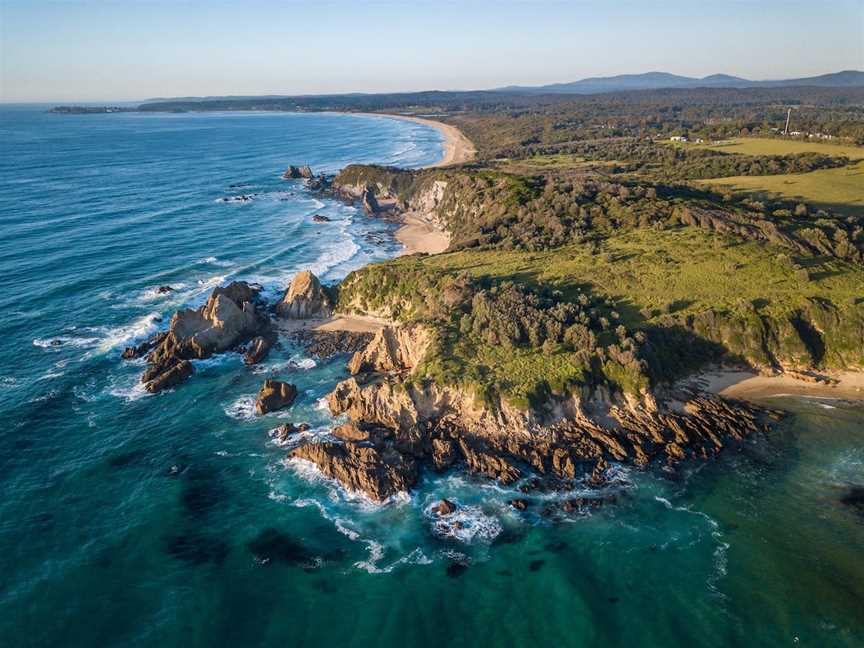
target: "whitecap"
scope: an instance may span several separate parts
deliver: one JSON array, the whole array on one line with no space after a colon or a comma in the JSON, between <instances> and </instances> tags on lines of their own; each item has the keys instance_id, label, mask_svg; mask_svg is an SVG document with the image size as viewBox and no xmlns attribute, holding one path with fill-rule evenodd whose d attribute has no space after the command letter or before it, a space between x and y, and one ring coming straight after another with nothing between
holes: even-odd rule
<instances>
[{"instance_id":1,"label":"whitecap","mask_svg":"<svg viewBox=\"0 0 864 648\"><path fill-rule=\"evenodd\" d=\"M34 346L50 350L58 350L63 347L67 347L84 348L93 346L99 343L99 338L91 337L56 336L56 337L40 339L38 338L32 341Z\"/></svg>"},{"instance_id":2,"label":"whitecap","mask_svg":"<svg viewBox=\"0 0 864 648\"><path fill-rule=\"evenodd\" d=\"M151 312L146 315L141 317L126 325L108 329L101 340L97 352L104 353L120 345L151 335L156 331L158 323L162 320L159 312Z\"/></svg>"},{"instance_id":3,"label":"whitecap","mask_svg":"<svg viewBox=\"0 0 864 648\"><path fill-rule=\"evenodd\" d=\"M255 410L255 396L250 396L246 395L239 398L224 408L225 413L232 418L240 420L252 420L256 417Z\"/></svg>"},{"instance_id":4,"label":"whitecap","mask_svg":"<svg viewBox=\"0 0 864 648\"><path fill-rule=\"evenodd\" d=\"M447 515L438 515L430 511L435 504L431 502L424 512L432 520L432 531L440 537L454 539L469 545L474 542L489 543L503 531L503 527L497 517L487 514L478 506L467 506L457 505L456 511Z\"/></svg>"}]
</instances>

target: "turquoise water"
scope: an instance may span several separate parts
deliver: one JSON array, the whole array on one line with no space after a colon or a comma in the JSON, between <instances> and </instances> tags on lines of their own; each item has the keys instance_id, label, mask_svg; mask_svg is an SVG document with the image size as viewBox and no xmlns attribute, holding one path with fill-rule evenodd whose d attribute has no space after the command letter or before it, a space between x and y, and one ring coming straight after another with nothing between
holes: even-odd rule
<instances>
[{"instance_id":1,"label":"turquoise water","mask_svg":"<svg viewBox=\"0 0 864 648\"><path fill-rule=\"evenodd\" d=\"M311 267L328 281L396 252L389 225L278 179L287 164L305 162L330 173L352 161L421 166L441 156L440 135L425 126L380 118L332 115L220 114L51 116L37 110L0 111L2 207L0 329L0 636L4 645L365 646L613 646L864 645L864 516L839 501L850 484L864 484L864 408L834 401L775 399L796 413L774 432L678 476L621 469L609 490L618 494L618 504L587 516L552 522L540 514L549 495L536 497L526 515L505 506L515 492L455 474L427 478L412 496L381 507L353 498L302 465L284 463L285 449L272 444L266 431L287 420L312 422L312 435L324 434L332 422L318 401L344 373L344 358L318 363L288 342L262 366L249 369L231 354L198 363L191 381L175 391L148 397L137 387L141 364L120 361L123 346L165 326L174 309L201 303L213 286L236 278L259 282L275 297L298 268ZM261 418L251 416L252 397L267 375L297 383L302 395L291 411ZM436 525L427 508L442 495L459 503L461 528ZM331 216L330 224L312 224L315 212ZM245 203L223 201L240 194L254 195ZM166 296L155 292L163 283L177 288Z\"/></svg>"}]
</instances>

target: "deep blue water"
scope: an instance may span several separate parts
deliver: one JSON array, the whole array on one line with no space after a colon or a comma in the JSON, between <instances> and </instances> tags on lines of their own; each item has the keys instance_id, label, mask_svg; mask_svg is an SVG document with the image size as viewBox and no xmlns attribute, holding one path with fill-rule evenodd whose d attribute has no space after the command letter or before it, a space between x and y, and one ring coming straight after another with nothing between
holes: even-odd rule
<instances>
[{"instance_id":1,"label":"deep blue water","mask_svg":"<svg viewBox=\"0 0 864 648\"><path fill-rule=\"evenodd\" d=\"M390 226L279 178L286 165L308 163L317 171L332 172L353 161L418 166L435 162L442 153L439 133L422 125L381 118L320 114L135 114L56 116L35 110L0 111L0 273L0 524L0 636L4 645L545 646L864 645L864 517L838 501L849 484L864 484L864 411L860 405L827 401L782 399L796 414L773 433L675 478L661 473L620 470L618 506L560 524L541 517L542 497L523 515L506 507L514 492L455 474L426 479L410 497L378 507L351 496L306 468L284 462L285 450L271 443L266 431L286 420L311 422L316 436L333 424L318 402L344 373L344 358L318 363L290 344L251 370L232 354L197 363L197 373L179 389L149 397L137 386L142 364L121 361L122 347L161 328L177 307L200 304L213 287L237 278L259 282L275 298L297 270L309 267L329 282L370 261L396 254ZM251 399L266 376L283 377L300 386L301 398L289 412L255 418ZM437 526L427 509L442 494L458 502L462 529ZM315 212L333 218L327 225L310 221ZM165 296L154 290L165 283L178 289ZM254 196L246 203L223 201L242 194Z\"/></svg>"}]
</instances>

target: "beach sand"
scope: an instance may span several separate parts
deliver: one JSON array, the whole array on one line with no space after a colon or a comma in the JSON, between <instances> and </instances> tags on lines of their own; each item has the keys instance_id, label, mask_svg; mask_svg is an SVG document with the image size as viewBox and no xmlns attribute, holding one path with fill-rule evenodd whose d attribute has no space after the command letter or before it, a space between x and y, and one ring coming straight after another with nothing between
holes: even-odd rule
<instances>
[{"instance_id":1,"label":"beach sand","mask_svg":"<svg viewBox=\"0 0 864 648\"><path fill-rule=\"evenodd\" d=\"M804 396L848 400L864 400L864 372L838 372L825 374L833 381L829 384L804 380L783 374L771 376L760 375L755 372L717 369L719 370L703 372L693 379L693 383L710 392L724 396L746 400L755 400L783 396Z\"/></svg>"},{"instance_id":2,"label":"beach sand","mask_svg":"<svg viewBox=\"0 0 864 648\"><path fill-rule=\"evenodd\" d=\"M279 318L276 322L276 327L281 333L291 334L301 330L332 331L346 331L362 333L374 333L392 323L387 320L370 316L354 315L342 315L338 314L327 318L313 318L298 320Z\"/></svg>"}]
</instances>

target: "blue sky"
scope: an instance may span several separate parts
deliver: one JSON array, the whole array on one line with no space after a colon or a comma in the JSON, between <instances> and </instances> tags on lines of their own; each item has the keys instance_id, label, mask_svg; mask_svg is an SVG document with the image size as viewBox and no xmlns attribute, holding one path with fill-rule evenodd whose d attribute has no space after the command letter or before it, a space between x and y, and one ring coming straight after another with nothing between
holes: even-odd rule
<instances>
[{"instance_id":1,"label":"blue sky","mask_svg":"<svg viewBox=\"0 0 864 648\"><path fill-rule=\"evenodd\" d=\"M864 0L798 1L665 1L622 2L572 1L426 2L269 1L221 2L145 0L0 0L0 98L4 101L67 101L136 100L159 96L234 94L286 94L434 89L469 89L569 81L585 77L658 70L696 76L722 72L758 79L804 76L846 69L864 69Z\"/></svg>"}]
</instances>

